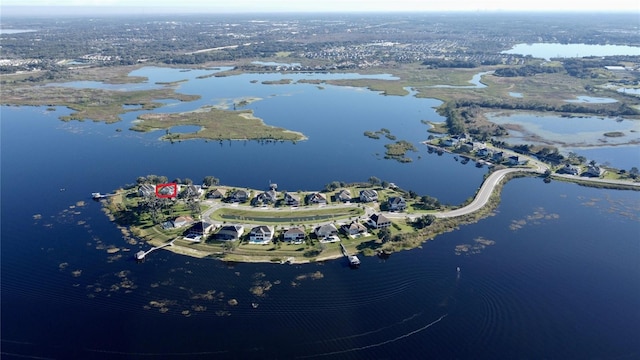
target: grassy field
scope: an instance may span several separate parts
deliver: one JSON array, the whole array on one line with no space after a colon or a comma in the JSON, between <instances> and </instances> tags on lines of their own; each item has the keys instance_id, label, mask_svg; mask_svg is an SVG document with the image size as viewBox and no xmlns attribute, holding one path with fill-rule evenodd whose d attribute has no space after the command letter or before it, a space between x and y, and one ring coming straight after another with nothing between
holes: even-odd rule
<instances>
[{"instance_id":1,"label":"grassy field","mask_svg":"<svg viewBox=\"0 0 640 360\"><path fill-rule=\"evenodd\" d=\"M263 211L255 210L245 210L229 208L223 208L216 211L211 215L212 220L232 222L239 221L248 223L265 224L307 224L318 223L326 221L342 220L357 217L364 214L364 209L357 207L346 207L344 208L320 208L311 210L303 209L289 210L291 209L283 209Z\"/></svg>"},{"instance_id":2,"label":"grassy field","mask_svg":"<svg viewBox=\"0 0 640 360\"><path fill-rule=\"evenodd\" d=\"M74 110L70 115L61 117L61 120L86 120L101 121L112 123L120 121L120 115L130 111L137 111L141 109L148 110L163 106L155 99L174 99L182 101L192 101L198 99L198 95L188 95L175 93L173 89L167 88L139 91L113 91L98 89L84 89L64 87L9 87L3 86L1 94L2 98L2 103L18 105L53 106L64 106ZM125 109L123 105L140 105L140 109Z\"/></svg>"},{"instance_id":3,"label":"grassy field","mask_svg":"<svg viewBox=\"0 0 640 360\"><path fill-rule=\"evenodd\" d=\"M131 130L146 132L159 129L167 129L167 134L162 138L173 141L177 141L190 139L233 140L280 140L297 141L306 139L303 134L276 127L266 125L262 120L254 116L251 110L230 111L212 108L197 111L173 114L162 113L156 114L142 114ZM200 126L200 130L192 133L169 133L170 127L188 125Z\"/></svg>"}]
</instances>

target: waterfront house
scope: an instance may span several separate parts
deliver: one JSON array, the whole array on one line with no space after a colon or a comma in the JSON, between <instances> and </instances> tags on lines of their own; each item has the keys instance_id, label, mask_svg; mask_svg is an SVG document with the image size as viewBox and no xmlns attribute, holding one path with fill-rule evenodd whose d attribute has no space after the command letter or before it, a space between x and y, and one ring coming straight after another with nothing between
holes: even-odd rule
<instances>
[{"instance_id":1,"label":"waterfront house","mask_svg":"<svg viewBox=\"0 0 640 360\"><path fill-rule=\"evenodd\" d=\"M378 194L376 190L369 189L365 189L360 191L360 195L359 197L361 202L373 202L378 200Z\"/></svg>"},{"instance_id":2,"label":"waterfront house","mask_svg":"<svg viewBox=\"0 0 640 360\"><path fill-rule=\"evenodd\" d=\"M524 165L529 161L525 159L520 159L520 157L516 155L512 156L511 155L508 159L509 165Z\"/></svg>"},{"instance_id":3,"label":"waterfront house","mask_svg":"<svg viewBox=\"0 0 640 360\"><path fill-rule=\"evenodd\" d=\"M241 225L228 225L220 228L220 230L214 235L214 239L218 240L227 241L232 241L237 240L241 237L244 232L244 227Z\"/></svg>"},{"instance_id":4,"label":"waterfront house","mask_svg":"<svg viewBox=\"0 0 640 360\"><path fill-rule=\"evenodd\" d=\"M484 142L472 141L471 140L473 150L476 151L477 151L481 150L486 149L486 145Z\"/></svg>"},{"instance_id":5,"label":"waterfront house","mask_svg":"<svg viewBox=\"0 0 640 360\"><path fill-rule=\"evenodd\" d=\"M293 206L299 206L300 204L300 196L299 196L296 194L287 192L284 196L284 202L286 205Z\"/></svg>"},{"instance_id":6,"label":"waterfront house","mask_svg":"<svg viewBox=\"0 0 640 360\"><path fill-rule=\"evenodd\" d=\"M238 203L241 202L245 202L248 200L249 196L249 192L245 190L240 189L232 192L229 197L229 201Z\"/></svg>"},{"instance_id":7,"label":"waterfront house","mask_svg":"<svg viewBox=\"0 0 640 360\"><path fill-rule=\"evenodd\" d=\"M374 228L378 229L383 228L385 228L391 226L391 222L388 218L381 214L374 214L368 219L367 223Z\"/></svg>"},{"instance_id":8,"label":"waterfront house","mask_svg":"<svg viewBox=\"0 0 640 360\"><path fill-rule=\"evenodd\" d=\"M407 206L406 203L405 199L402 197L390 197L388 200L387 204L389 208L390 211L401 211L405 210Z\"/></svg>"},{"instance_id":9,"label":"waterfront house","mask_svg":"<svg viewBox=\"0 0 640 360\"><path fill-rule=\"evenodd\" d=\"M297 244L303 242L305 237L305 232L302 230L298 228L294 227L289 229L285 231L283 235L284 241L286 241Z\"/></svg>"},{"instance_id":10,"label":"waterfront house","mask_svg":"<svg viewBox=\"0 0 640 360\"><path fill-rule=\"evenodd\" d=\"M496 162L500 162L503 161L504 157L504 152L500 151L495 153L494 153L492 157L492 160Z\"/></svg>"},{"instance_id":11,"label":"waterfront house","mask_svg":"<svg viewBox=\"0 0 640 360\"><path fill-rule=\"evenodd\" d=\"M557 173L562 173L566 174L575 175L579 174L580 170L578 167L570 164L565 164L562 168L558 169Z\"/></svg>"},{"instance_id":12,"label":"waterfront house","mask_svg":"<svg viewBox=\"0 0 640 360\"><path fill-rule=\"evenodd\" d=\"M197 198L201 195L202 195L203 191L202 187L199 185L195 185L191 184L184 187L184 188L180 194L181 199L182 198ZM164 187L161 189L169 188L171 187ZM172 194L165 194L168 195L174 195Z\"/></svg>"},{"instance_id":13,"label":"waterfront house","mask_svg":"<svg viewBox=\"0 0 640 360\"><path fill-rule=\"evenodd\" d=\"M178 185L174 186L162 186L157 189L157 195L161 195L163 197L167 197L171 198L176 196L177 186Z\"/></svg>"},{"instance_id":14,"label":"waterfront house","mask_svg":"<svg viewBox=\"0 0 640 360\"><path fill-rule=\"evenodd\" d=\"M322 225L316 228L314 232L318 239L325 239L329 238L338 234L338 231L334 224L329 223L329 224Z\"/></svg>"},{"instance_id":15,"label":"waterfront house","mask_svg":"<svg viewBox=\"0 0 640 360\"><path fill-rule=\"evenodd\" d=\"M599 177L603 175L605 171L602 167L595 165L590 165L587 169L585 173L582 175L586 176L595 177Z\"/></svg>"},{"instance_id":16,"label":"waterfront house","mask_svg":"<svg viewBox=\"0 0 640 360\"><path fill-rule=\"evenodd\" d=\"M221 189L215 189L214 191L210 192L207 196L208 198L217 199L224 198L227 192Z\"/></svg>"},{"instance_id":17,"label":"waterfront house","mask_svg":"<svg viewBox=\"0 0 640 360\"><path fill-rule=\"evenodd\" d=\"M490 151L485 147L486 148L481 148L476 151L476 155L479 157L483 157L488 156L490 155Z\"/></svg>"},{"instance_id":18,"label":"waterfront house","mask_svg":"<svg viewBox=\"0 0 640 360\"><path fill-rule=\"evenodd\" d=\"M345 189L344 189L340 191L335 195L336 200L342 202L350 202L352 198L351 196L351 192L349 190Z\"/></svg>"},{"instance_id":19,"label":"waterfront house","mask_svg":"<svg viewBox=\"0 0 640 360\"><path fill-rule=\"evenodd\" d=\"M146 197L150 196L155 195L155 185L149 184L141 184L138 189L138 192L139 196Z\"/></svg>"},{"instance_id":20,"label":"waterfront house","mask_svg":"<svg viewBox=\"0 0 640 360\"><path fill-rule=\"evenodd\" d=\"M257 195L253 200L253 205L258 206L266 204L273 204L276 202L277 198L277 192L274 190L271 190L264 192Z\"/></svg>"},{"instance_id":21,"label":"waterfront house","mask_svg":"<svg viewBox=\"0 0 640 360\"><path fill-rule=\"evenodd\" d=\"M315 192L316 193L312 193L307 196L307 203L310 204L327 204L327 200L325 195L321 193Z\"/></svg>"},{"instance_id":22,"label":"waterfront house","mask_svg":"<svg viewBox=\"0 0 640 360\"><path fill-rule=\"evenodd\" d=\"M191 234L197 235L204 236L208 235L213 229L213 224L208 223L203 221L199 221L195 223L194 223L188 232Z\"/></svg>"},{"instance_id":23,"label":"waterfront house","mask_svg":"<svg viewBox=\"0 0 640 360\"><path fill-rule=\"evenodd\" d=\"M367 232L367 231L366 227L357 221L353 221L349 224L346 224L342 226L342 230L349 235L354 235L363 234Z\"/></svg>"},{"instance_id":24,"label":"waterfront house","mask_svg":"<svg viewBox=\"0 0 640 360\"><path fill-rule=\"evenodd\" d=\"M252 228L249 234L249 242L256 244L268 244L273 238L274 232L274 228L263 225Z\"/></svg>"}]
</instances>

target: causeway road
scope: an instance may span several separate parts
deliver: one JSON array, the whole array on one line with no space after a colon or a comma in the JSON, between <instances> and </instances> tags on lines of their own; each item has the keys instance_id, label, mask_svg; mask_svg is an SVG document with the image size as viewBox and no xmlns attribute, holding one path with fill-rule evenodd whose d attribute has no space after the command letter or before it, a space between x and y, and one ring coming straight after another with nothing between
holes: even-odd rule
<instances>
[{"instance_id":1,"label":"causeway road","mask_svg":"<svg viewBox=\"0 0 640 360\"><path fill-rule=\"evenodd\" d=\"M540 162L534 161L535 168L507 168L494 171L485 179L472 201L467 205L458 209L435 212L415 214L409 214L402 212L382 212L383 215L391 219L405 219L414 220L429 213L437 218L450 218L467 215L477 211L486 206L493 192L498 185L508 174L515 173L523 173L544 174L548 167ZM277 211L280 209L274 209L270 207L258 208L251 206L235 204L227 204L217 201L205 200L204 203L211 207L201 214L203 220L209 221L219 226L223 224L218 221L213 221L210 216L213 212L223 207L246 209L254 211ZM581 178L581 180L601 183L618 184L622 184L640 187L640 183L634 183L626 181L620 181L604 179L587 179ZM378 211L370 206L364 206L365 214L359 217L362 221ZM350 206L356 207L359 203L352 203L350 204L331 204L318 207L326 209ZM310 226L317 226L333 222L331 219L327 221L321 222ZM555 177L564 177L571 178L574 176L567 176L554 174ZM305 207L301 208L307 210L311 210L317 207ZM351 219L344 219L345 223Z\"/></svg>"},{"instance_id":2,"label":"causeway road","mask_svg":"<svg viewBox=\"0 0 640 360\"><path fill-rule=\"evenodd\" d=\"M515 168L499 169L492 173L486 178L477 194L470 204L454 210L434 213L435 218L450 218L469 214L478 211L487 204L495 188L506 175L510 173L527 172L539 173L539 170Z\"/></svg>"}]
</instances>

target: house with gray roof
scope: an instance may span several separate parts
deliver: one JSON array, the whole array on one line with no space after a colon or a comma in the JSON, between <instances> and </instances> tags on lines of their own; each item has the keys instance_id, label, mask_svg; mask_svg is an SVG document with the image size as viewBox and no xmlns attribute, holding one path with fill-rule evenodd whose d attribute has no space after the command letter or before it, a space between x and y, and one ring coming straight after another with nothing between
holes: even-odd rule
<instances>
[{"instance_id":1,"label":"house with gray roof","mask_svg":"<svg viewBox=\"0 0 640 360\"><path fill-rule=\"evenodd\" d=\"M211 224L207 222L201 221L197 221L199 222L194 223L187 233L192 234L204 236L208 235L213 229L214 228L213 224Z\"/></svg>"},{"instance_id":2,"label":"house with gray roof","mask_svg":"<svg viewBox=\"0 0 640 360\"><path fill-rule=\"evenodd\" d=\"M252 200L253 205L257 206L269 204L274 204L277 200L277 192L274 190L270 190L259 194Z\"/></svg>"},{"instance_id":3,"label":"house with gray roof","mask_svg":"<svg viewBox=\"0 0 640 360\"><path fill-rule=\"evenodd\" d=\"M371 227L378 229L387 227L391 226L391 222L388 218L381 214L375 214L371 215L367 222Z\"/></svg>"},{"instance_id":4,"label":"house with gray roof","mask_svg":"<svg viewBox=\"0 0 640 360\"><path fill-rule=\"evenodd\" d=\"M405 210L407 206L406 203L405 199L403 197L397 196L399 197L390 197L387 202L390 211L401 211Z\"/></svg>"},{"instance_id":5,"label":"house with gray roof","mask_svg":"<svg viewBox=\"0 0 640 360\"><path fill-rule=\"evenodd\" d=\"M570 164L566 164L561 168L556 171L559 173L567 174L574 175L575 175L579 174L580 170L579 167Z\"/></svg>"},{"instance_id":6,"label":"house with gray roof","mask_svg":"<svg viewBox=\"0 0 640 360\"><path fill-rule=\"evenodd\" d=\"M376 190L370 189L365 189L360 191L360 193L359 197L361 202L373 202L378 200L378 194Z\"/></svg>"},{"instance_id":7,"label":"house with gray roof","mask_svg":"<svg viewBox=\"0 0 640 360\"><path fill-rule=\"evenodd\" d=\"M327 204L326 194L325 196L324 194L317 192L313 193L312 193L307 196L307 200L308 204Z\"/></svg>"},{"instance_id":8,"label":"house with gray roof","mask_svg":"<svg viewBox=\"0 0 640 360\"><path fill-rule=\"evenodd\" d=\"M284 241L287 241L296 244L301 243L304 241L305 237L305 232L299 228L295 227L294 227L285 231L283 235Z\"/></svg>"},{"instance_id":9,"label":"house with gray roof","mask_svg":"<svg viewBox=\"0 0 640 360\"><path fill-rule=\"evenodd\" d=\"M138 188L138 195L141 196L146 197L150 196L155 195L155 189L156 189L155 185L144 183L146 184L141 184Z\"/></svg>"},{"instance_id":10,"label":"house with gray roof","mask_svg":"<svg viewBox=\"0 0 640 360\"><path fill-rule=\"evenodd\" d=\"M351 223L342 225L342 229L346 234L354 236L354 235L363 234L367 232L367 228L363 225L357 221L352 221Z\"/></svg>"},{"instance_id":11,"label":"house with gray roof","mask_svg":"<svg viewBox=\"0 0 640 360\"><path fill-rule=\"evenodd\" d=\"M232 192L229 197L229 201L234 202L246 202L248 199L250 195L248 191L241 189Z\"/></svg>"},{"instance_id":12,"label":"house with gray roof","mask_svg":"<svg viewBox=\"0 0 640 360\"><path fill-rule=\"evenodd\" d=\"M225 191L221 189L215 189L207 195L208 198L217 199L224 198L226 195L226 191Z\"/></svg>"},{"instance_id":13,"label":"house with gray roof","mask_svg":"<svg viewBox=\"0 0 640 360\"><path fill-rule=\"evenodd\" d=\"M334 224L329 223L329 224L322 225L316 228L314 232L318 239L325 239L329 238L338 234L338 231Z\"/></svg>"},{"instance_id":14,"label":"house with gray roof","mask_svg":"<svg viewBox=\"0 0 640 360\"><path fill-rule=\"evenodd\" d=\"M274 228L267 226L263 225L252 228L249 234L249 242L256 244L266 244L270 243L273 238L274 234Z\"/></svg>"},{"instance_id":15,"label":"house with gray roof","mask_svg":"<svg viewBox=\"0 0 640 360\"><path fill-rule=\"evenodd\" d=\"M232 241L237 240L241 237L244 232L244 227L241 225L228 225L220 228L220 230L214 235L214 239L224 241Z\"/></svg>"},{"instance_id":16,"label":"house with gray roof","mask_svg":"<svg viewBox=\"0 0 640 360\"><path fill-rule=\"evenodd\" d=\"M351 192L347 189L342 189L342 190L337 193L336 192L335 198L337 201L344 202L350 202L352 199Z\"/></svg>"},{"instance_id":17,"label":"house with gray roof","mask_svg":"<svg viewBox=\"0 0 640 360\"><path fill-rule=\"evenodd\" d=\"M300 196L294 193L286 192L284 196L284 202L286 205L293 206L299 206L300 204Z\"/></svg>"}]
</instances>

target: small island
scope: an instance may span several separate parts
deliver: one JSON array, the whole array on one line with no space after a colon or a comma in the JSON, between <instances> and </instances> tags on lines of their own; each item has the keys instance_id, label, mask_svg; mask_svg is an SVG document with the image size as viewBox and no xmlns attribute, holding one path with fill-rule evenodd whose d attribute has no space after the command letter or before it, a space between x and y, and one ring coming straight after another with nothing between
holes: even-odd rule
<instances>
[{"instance_id":1,"label":"small island","mask_svg":"<svg viewBox=\"0 0 640 360\"><path fill-rule=\"evenodd\" d=\"M178 141L192 139L229 140L298 141L307 139L303 134L277 127L266 125L263 120L254 116L252 110L228 110L210 107L188 112L178 113L147 113L139 116L131 130L144 132L162 129L166 131L163 139L171 141ZM187 125L196 126L198 130L190 133L176 132L171 132L172 127ZM244 99L244 104L249 103Z\"/></svg>"}]
</instances>

